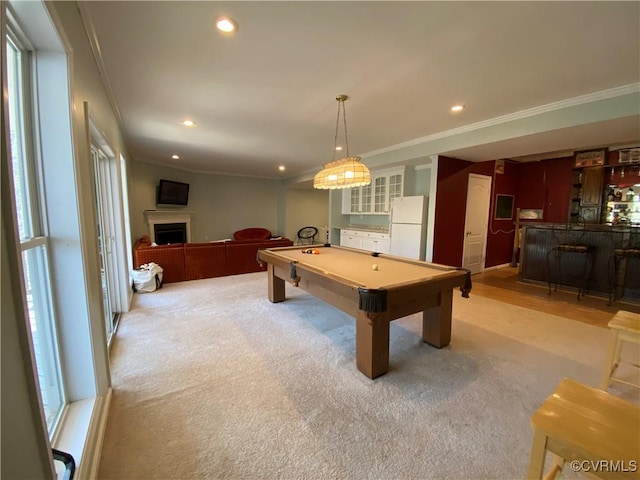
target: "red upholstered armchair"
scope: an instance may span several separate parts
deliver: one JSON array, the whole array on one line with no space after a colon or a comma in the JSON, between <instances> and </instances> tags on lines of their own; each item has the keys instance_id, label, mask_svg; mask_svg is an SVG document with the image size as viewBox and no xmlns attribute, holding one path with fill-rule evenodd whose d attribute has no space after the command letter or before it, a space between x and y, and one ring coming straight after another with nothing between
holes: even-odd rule
<instances>
[{"instance_id":1,"label":"red upholstered armchair","mask_svg":"<svg viewBox=\"0 0 640 480\"><path fill-rule=\"evenodd\" d=\"M266 240L270 239L271 235L270 230L263 228L257 227L252 228L248 228L237 231L233 233L233 240L250 240L259 241Z\"/></svg>"}]
</instances>

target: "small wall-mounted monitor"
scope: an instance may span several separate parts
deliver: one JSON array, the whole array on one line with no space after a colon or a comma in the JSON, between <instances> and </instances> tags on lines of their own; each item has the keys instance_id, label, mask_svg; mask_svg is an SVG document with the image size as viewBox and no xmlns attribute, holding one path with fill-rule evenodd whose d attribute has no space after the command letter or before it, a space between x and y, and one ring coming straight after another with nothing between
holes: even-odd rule
<instances>
[{"instance_id":1,"label":"small wall-mounted monitor","mask_svg":"<svg viewBox=\"0 0 640 480\"><path fill-rule=\"evenodd\" d=\"M496 197L496 202L495 213L494 220L511 220L513 217L514 195L506 195L498 194Z\"/></svg>"},{"instance_id":2,"label":"small wall-mounted monitor","mask_svg":"<svg viewBox=\"0 0 640 480\"><path fill-rule=\"evenodd\" d=\"M188 204L189 190L189 184L175 181L160 179L157 194L157 205L170 205L185 206Z\"/></svg>"}]
</instances>

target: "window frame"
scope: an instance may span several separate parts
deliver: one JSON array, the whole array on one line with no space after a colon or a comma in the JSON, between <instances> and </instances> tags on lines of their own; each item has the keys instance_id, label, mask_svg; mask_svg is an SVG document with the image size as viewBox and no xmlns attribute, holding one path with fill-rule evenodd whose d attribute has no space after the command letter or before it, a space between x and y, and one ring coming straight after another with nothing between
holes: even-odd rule
<instances>
[{"instance_id":1,"label":"window frame","mask_svg":"<svg viewBox=\"0 0 640 480\"><path fill-rule=\"evenodd\" d=\"M48 231L43 213L45 209L42 178L41 157L38 153L37 109L33 99L38 97L33 72L35 68L32 46L15 21L11 19L7 24L6 41L7 65L13 56L8 53L9 48L16 52L13 79L15 90L8 88L10 108L16 118L8 118L9 131L16 131L17 137L10 147L10 181L12 193L12 207L18 235L17 242L20 253L21 280L26 306L30 346L39 390L39 400L43 409L47 429L50 439L54 438L68 405L68 398L62 372L60 343L52 289ZM18 157L20 174L16 174L14 160ZM17 194L24 211L18 211ZM50 408L54 395L56 406L54 410Z\"/></svg>"},{"instance_id":2,"label":"window frame","mask_svg":"<svg viewBox=\"0 0 640 480\"><path fill-rule=\"evenodd\" d=\"M98 263L93 240L96 234L92 219L94 212L90 189L91 179L86 167L89 156L85 135L83 112L75 108L74 80L91 86L88 98L99 103L103 91L95 82L86 80L83 70L73 70L74 52L65 29L66 22L79 18L78 6L59 2L9 0L0 2L0 25L4 49L8 23L13 22L20 27L33 46L33 83L38 93L34 101L34 129L38 143L35 154L43 187L40 194L46 207L42 212L42 221L46 221L55 311L59 322L62 372L65 381L68 404L57 430L52 437L48 436L34 371L34 360L29 339L26 298L20 277L22 273L16 221L10 208L11 198L7 188L0 191L3 197L2 220L4 237L8 237L7 250L3 250L3 272L12 282L2 282L3 288L10 289L12 303L7 300L7 310L14 308L16 317L7 319L13 334L4 338L17 347L7 353L16 363L11 370L26 388L16 394L28 408L15 407L15 420L6 432L16 432L16 443L6 450L21 459L27 451L34 464L6 466L22 476L26 470L35 478L49 478L48 471L54 474L51 447L71 453L76 461L77 478L95 478L99 466L101 438L106 427L106 418L112 395L108 351L100 312L102 307L100 281L96 272ZM2 187L10 181L10 172L5 159L8 149L3 147ZM2 129L2 138L9 144L8 129ZM3 97L3 125L7 105ZM88 58L84 51L80 51L81 60ZM65 15L63 23L58 11ZM28 429L29 439L22 433Z\"/></svg>"}]
</instances>

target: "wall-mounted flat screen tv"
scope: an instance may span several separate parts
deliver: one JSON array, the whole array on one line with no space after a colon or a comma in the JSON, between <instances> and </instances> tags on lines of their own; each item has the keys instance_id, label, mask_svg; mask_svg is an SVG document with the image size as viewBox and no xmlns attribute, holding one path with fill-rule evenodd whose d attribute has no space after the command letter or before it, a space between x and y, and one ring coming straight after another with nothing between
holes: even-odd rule
<instances>
[{"instance_id":1,"label":"wall-mounted flat screen tv","mask_svg":"<svg viewBox=\"0 0 640 480\"><path fill-rule=\"evenodd\" d=\"M185 206L188 204L189 188L189 184L185 183L161 179L159 183L157 195L157 205L172 205Z\"/></svg>"}]
</instances>

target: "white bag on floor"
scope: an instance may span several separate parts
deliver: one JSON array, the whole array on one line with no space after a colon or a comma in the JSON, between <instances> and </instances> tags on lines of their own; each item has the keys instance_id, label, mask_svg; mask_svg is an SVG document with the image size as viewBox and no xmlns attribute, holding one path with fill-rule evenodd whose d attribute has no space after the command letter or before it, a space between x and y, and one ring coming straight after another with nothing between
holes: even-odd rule
<instances>
[{"instance_id":1,"label":"white bag on floor","mask_svg":"<svg viewBox=\"0 0 640 480\"><path fill-rule=\"evenodd\" d=\"M157 264L153 262L141 265L139 268L132 271L133 287L135 292L142 293L150 293L162 287L163 275L163 269Z\"/></svg>"}]
</instances>

